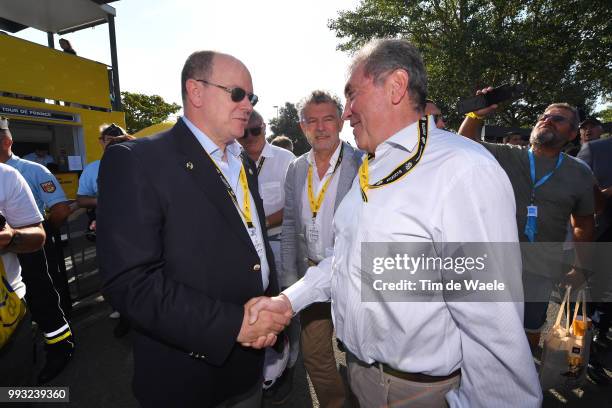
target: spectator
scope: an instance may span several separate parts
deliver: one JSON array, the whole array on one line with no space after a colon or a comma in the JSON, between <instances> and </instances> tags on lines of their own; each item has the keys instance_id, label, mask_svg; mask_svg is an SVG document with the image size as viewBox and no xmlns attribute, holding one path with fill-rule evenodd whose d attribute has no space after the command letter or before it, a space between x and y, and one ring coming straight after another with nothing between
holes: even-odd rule
<instances>
[{"instance_id":1,"label":"spectator","mask_svg":"<svg viewBox=\"0 0 612 408\"><path fill-rule=\"evenodd\" d=\"M432 99L426 99L425 114L433 116L434 122L437 128L441 129L445 129L446 125L444 118L440 109L435 103Z\"/></svg>"},{"instance_id":2,"label":"spectator","mask_svg":"<svg viewBox=\"0 0 612 408\"><path fill-rule=\"evenodd\" d=\"M603 132L603 126L601 122L597 118L593 117L587 117L580 125L580 140L581 144L592 141L600 139Z\"/></svg>"},{"instance_id":3,"label":"spectator","mask_svg":"<svg viewBox=\"0 0 612 408\"><path fill-rule=\"evenodd\" d=\"M0 286L3 298L0 307L13 309L1 312L3 317L10 317L10 321L2 320L2 334L10 336L2 338L3 342L0 345L0 365L2 372L0 379L0 387L13 387L30 386L33 368L33 348L30 315L23 300L26 293L26 286L22 280L21 271L17 255L38 250L44 246L45 234L41 222L43 218L38 210L31 192L24 178L14 168L0 163L0 213L2 220L0 227L0 267L1 275ZM10 334L9 327L15 327Z\"/></svg>"},{"instance_id":4,"label":"spectator","mask_svg":"<svg viewBox=\"0 0 612 408\"><path fill-rule=\"evenodd\" d=\"M511 131L506 134L503 139L503 143L506 144L514 145L519 146L523 146L527 145L522 136L521 133L517 132L513 132Z\"/></svg>"},{"instance_id":5,"label":"spectator","mask_svg":"<svg viewBox=\"0 0 612 408\"><path fill-rule=\"evenodd\" d=\"M90 240L95 241L96 237L96 213L98 190L98 175L100 160L97 160L88 164L81 175L77 192L77 203L79 207L88 209L89 225L86 235ZM99 142L104 152L112 144L119 143L134 139L132 135L127 135L126 131L122 128L113 123L109 125L105 124L100 127L101 134L99 138ZM113 311L109 317L119 319L113 331L115 337L120 338L126 335L130 329L130 324L128 320L120 315L118 311Z\"/></svg>"},{"instance_id":6,"label":"spectator","mask_svg":"<svg viewBox=\"0 0 612 408\"><path fill-rule=\"evenodd\" d=\"M530 134L530 148L481 142L484 147L492 153L507 174L513 186L516 203L516 222L521 242L535 242L554 243L553 245L523 246L523 281L526 301L524 323L530 345L535 349L539 344L541 331L545 323L550 295L562 272L562 244L565 240L567 223L571 219L573 242L589 242L593 240L594 221L593 176L583 163L561 152L565 145L575 138L578 125L578 115L576 109L565 103L550 104L537 121ZM478 141L479 130L485 116L496 110L496 104L467 115L459 130L462 135ZM583 280L579 255L577 268L573 267L563 280L577 287ZM476 92L483 95L493 89L489 87Z\"/></svg>"},{"instance_id":7,"label":"spectator","mask_svg":"<svg viewBox=\"0 0 612 408\"><path fill-rule=\"evenodd\" d=\"M274 138L271 142L272 146L277 146L287 150L291 152L293 152L293 143L289 137L283 135L279 135Z\"/></svg>"},{"instance_id":8,"label":"spectator","mask_svg":"<svg viewBox=\"0 0 612 408\"><path fill-rule=\"evenodd\" d=\"M47 218L44 222L47 238L44 249L33 252L19 255L23 279L28 288L26 300L31 311L33 320L37 322L44 336L46 356L45 364L38 376L38 384L47 383L62 371L71 359L75 346L71 330L66 316L71 307L70 293L66 276L60 272L56 249L51 238L54 232L63 224L70 213L68 201L58 181L47 168L37 163L22 159L12 153L13 140L6 119L0 126L0 161L16 169L26 180L33 194L40 213L48 212Z\"/></svg>"},{"instance_id":9,"label":"spectator","mask_svg":"<svg viewBox=\"0 0 612 408\"><path fill-rule=\"evenodd\" d=\"M68 53L73 55L77 55L76 51L73 48L71 44L67 39L62 38L59 40L59 44L63 52Z\"/></svg>"},{"instance_id":10,"label":"spectator","mask_svg":"<svg viewBox=\"0 0 612 408\"><path fill-rule=\"evenodd\" d=\"M50 155L46 146L42 145L36 147L35 151L28 154L23 157L24 160L28 160L45 166L51 163L55 163L54 158Z\"/></svg>"}]
</instances>

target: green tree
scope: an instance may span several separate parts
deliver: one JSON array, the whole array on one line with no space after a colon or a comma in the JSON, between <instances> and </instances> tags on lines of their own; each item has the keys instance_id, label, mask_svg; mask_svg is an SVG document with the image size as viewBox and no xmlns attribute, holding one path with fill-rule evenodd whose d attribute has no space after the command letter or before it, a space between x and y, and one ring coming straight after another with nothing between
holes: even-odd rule
<instances>
[{"instance_id":1,"label":"green tree","mask_svg":"<svg viewBox=\"0 0 612 408\"><path fill-rule=\"evenodd\" d=\"M604 109L595 114L601 121L605 123L612 122L612 105L607 105Z\"/></svg>"},{"instance_id":2,"label":"green tree","mask_svg":"<svg viewBox=\"0 0 612 408\"><path fill-rule=\"evenodd\" d=\"M481 87L506 83L521 83L527 86L523 98L503 106L490 122L506 126L532 126L538 114L550 103L564 101L578 106L585 111L591 111L598 98L612 94L612 59L610 55L612 44L609 21L612 5L607 0L362 0L355 11L340 11L336 19L330 20L328 25L342 41L338 46L339 50L354 51L371 39L382 37L406 38L418 47L422 53L428 74L430 97L440 105L450 120L451 127L457 128L461 120L455 109L457 99L471 96Z\"/></svg>"},{"instance_id":3,"label":"green tree","mask_svg":"<svg viewBox=\"0 0 612 408\"><path fill-rule=\"evenodd\" d=\"M128 133L132 134L149 126L160 123L166 120L170 115L175 113L181 109L181 106L175 103L166 103L163 98L157 95L148 95L137 93L125 92L121 92L124 111L125 111L127 129Z\"/></svg>"},{"instance_id":4,"label":"green tree","mask_svg":"<svg viewBox=\"0 0 612 408\"><path fill-rule=\"evenodd\" d=\"M300 127L298 112L295 105L289 102L286 102L284 107L280 107L279 112L279 116L269 121L270 128L273 133L270 139L272 139L276 136L280 135L284 135L291 139L293 143L293 152L297 157L310 150L310 146L303 133Z\"/></svg>"}]
</instances>

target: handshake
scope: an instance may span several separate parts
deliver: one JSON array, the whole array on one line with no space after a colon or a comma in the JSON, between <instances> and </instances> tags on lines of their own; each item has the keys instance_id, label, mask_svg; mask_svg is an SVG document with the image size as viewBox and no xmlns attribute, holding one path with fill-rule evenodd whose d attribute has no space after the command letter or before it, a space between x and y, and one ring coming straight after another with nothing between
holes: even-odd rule
<instances>
[{"instance_id":1,"label":"handshake","mask_svg":"<svg viewBox=\"0 0 612 408\"><path fill-rule=\"evenodd\" d=\"M242 346L260 349L274 345L277 339L277 335L290 323L293 313L292 306L289 300L285 295L282 294L273 298L265 297L259 297L249 300L244 306L244 315L242 325L237 340Z\"/></svg>"}]
</instances>

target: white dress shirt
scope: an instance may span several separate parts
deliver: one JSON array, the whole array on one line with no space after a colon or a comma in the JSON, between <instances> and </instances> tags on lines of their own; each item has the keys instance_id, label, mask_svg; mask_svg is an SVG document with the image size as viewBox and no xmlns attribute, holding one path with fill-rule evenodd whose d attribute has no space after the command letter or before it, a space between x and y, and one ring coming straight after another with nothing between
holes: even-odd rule
<instances>
[{"instance_id":1,"label":"white dress shirt","mask_svg":"<svg viewBox=\"0 0 612 408\"><path fill-rule=\"evenodd\" d=\"M265 158L258 175L259 190L263 201L264 210L266 217L283 209L285 200L284 186L286 174L290 163L295 159L295 155L291 152L285 149L270 144L266 141L264 147L256 165L259 168L262 158ZM268 229L268 236L276 235L281 232L281 225Z\"/></svg>"},{"instance_id":2,"label":"white dress shirt","mask_svg":"<svg viewBox=\"0 0 612 408\"><path fill-rule=\"evenodd\" d=\"M523 329L523 304L519 302L505 302L419 302L364 302L361 296L361 275L373 273L361 266L362 242L518 242L513 191L505 173L491 155L477 143L436 128L430 120L427 145L422 159L406 177L381 188L368 190L368 203L362 201L358 176L334 216L335 241L333 257L326 258L318 266L309 268L304 278L284 292L296 313L312 303L331 299L334 323L337 336L356 357L367 363L380 362L402 371L445 377L460 367L462 371L461 387L446 394L450 406L479 407L534 407L540 404L541 392L533 361ZM378 146L369 167L369 184L382 179L413 154L417 144L417 124L413 123ZM494 271L521 287L521 267L518 245L516 251L517 263Z\"/></svg>"},{"instance_id":3,"label":"white dress shirt","mask_svg":"<svg viewBox=\"0 0 612 408\"><path fill-rule=\"evenodd\" d=\"M334 233L332 225L334 214L334 209L338 185L340 167L334 172L342 147L342 143L340 143L330 158L329 166L326 172L322 178L319 177L313 149L308 154L307 159L309 164L312 168L312 180L314 197L316 198L320 192L328 178L332 177L327 189L321 206L314 221L318 234L319 239L315 241L309 240L308 228L313 222L311 209L308 194L308 177L302 191L302 211L301 215L304 228L303 232L306 242L307 254L308 258L316 262L319 262L328 256L332 251L334 240Z\"/></svg>"},{"instance_id":4,"label":"white dress shirt","mask_svg":"<svg viewBox=\"0 0 612 408\"><path fill-rule=\"evenodd\" d=\"M227 180L236 196L238 204L241 206L244 199L243 189L239 186L239 177L242 166L242 162L240 156L242 149L238 142L234 141L226 146L226 156L224 161L222 150L211 139L185 117L181 118L208 154L212 158ZM263 286L264 290L268 287L270 270L265 250L262 229L260 224L256 206L251 193L249 192L251 215L253 225L255 229L255 235L248 234L251 239L260 259ZM244 225L248 232L248 228L240 208L236 208L242 220Z\"/></svg>"}]
</instances>

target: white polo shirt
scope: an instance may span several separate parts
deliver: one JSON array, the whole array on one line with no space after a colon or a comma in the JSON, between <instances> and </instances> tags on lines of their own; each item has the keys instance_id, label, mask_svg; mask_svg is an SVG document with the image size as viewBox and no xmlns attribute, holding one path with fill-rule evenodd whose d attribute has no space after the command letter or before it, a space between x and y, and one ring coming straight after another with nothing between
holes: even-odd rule
<instances>
[{"instance_id":1,"label":"white polo shirt","mask_svg":"<svg viewBox=\"0 0 612 408\"><path fill-rule=\"evenodd\" d=\"M17 228L42 222L43 218L38 209L31 191L27 183L17 170L7 165L0 163L0 212L6 219L8 224L13 228ZM21 299L25 296L26 288L21 277L21 268L17 256L11 252L1 253L2 261L5 269L8 281L12 288Z\"/></svg>"}]
</instances>

